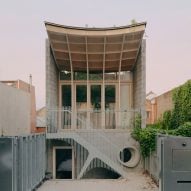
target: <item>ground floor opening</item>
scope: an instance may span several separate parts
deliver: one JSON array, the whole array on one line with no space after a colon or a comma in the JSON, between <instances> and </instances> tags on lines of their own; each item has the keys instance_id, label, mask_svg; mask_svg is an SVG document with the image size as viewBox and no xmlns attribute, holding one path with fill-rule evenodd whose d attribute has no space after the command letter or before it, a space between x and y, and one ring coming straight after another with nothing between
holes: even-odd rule
<instances>
[{"instance_id":1,"label":"ground floor opening","mask_svg":"<svg viewBox=\"0 0 191 191\"><path fill-rule=\"evenodd\" d=\"M73 149L70 147L54 147L54 178L57 179L72 179L73 177Z\"/></svg>"}]
</instances>

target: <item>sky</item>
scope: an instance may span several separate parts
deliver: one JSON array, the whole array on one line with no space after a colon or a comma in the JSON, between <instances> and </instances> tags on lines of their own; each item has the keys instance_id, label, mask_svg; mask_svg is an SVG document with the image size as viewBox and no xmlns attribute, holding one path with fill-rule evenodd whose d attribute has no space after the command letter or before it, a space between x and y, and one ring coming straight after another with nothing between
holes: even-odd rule
<instances>
[{"instance_id":1,"label":"sky","mask_svg":"<svg viewBox=\"0 0 191 191\"><path fill-rule=\"evenodd\" d=\"M0 5L0 80L15 80L20 79L29 82L29 74L32 74L33 84L36 89L36 95L37 109L45 105L45 40L47 36L44 24L44 21L54 22L58 24L84 27L88 24L88 27L108 27L126 25L130 24L133 18L138 22L147 22L145 39L147 40L146 59L146 92L152 91L159 95L175 87L180 85L191 78L191 0L97 0L16 0L1 0Z\"/></svg>"}]
</instances>

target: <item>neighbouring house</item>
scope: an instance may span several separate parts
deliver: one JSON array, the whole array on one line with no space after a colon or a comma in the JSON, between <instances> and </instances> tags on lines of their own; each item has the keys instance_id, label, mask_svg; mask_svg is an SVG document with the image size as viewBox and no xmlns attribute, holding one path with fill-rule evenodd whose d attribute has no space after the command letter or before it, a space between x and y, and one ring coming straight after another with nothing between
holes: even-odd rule
<instances>
[{"instance_id":1,"label":"neighbouring house","mask_svg":"<svg viewBox=\"0 0 191 191\"><path fill-rule=\"evenodd\" d=\"M147 93L146 98L146 124L151 124L155 123L156 119L157 112L156 101L156 96L157 96L154 92L150 91L151 92Z\"/></svg>"},{"instance_id":2,"label":"neighbouring house","mask_svg":"<svg viewBox=\"0 0 191 191\"><path fill-rule=\"evenodd\" d=\"M172 110L174 108L173 99L172 100L173 94L173 90L170 90L156 97L157 109L157 111L156 120L160 119L165 111Z\"/></svg>"},{"instance_id":3,"label":"neighbouring house","mask_svg":"<svg viewBox=\"0 0 191 191\"><path fill-rule=\"evenodd\" d=\"M141 169L139 145L131 136L131 131L137 114L141 114L142 118L142 128L146 125L145 97L146 69L146 41L143 37L145 31L146 23L137 23L132 25L126 26L107 28L85 28L61 25L45 22L48 38L46 41L46 100L47 132L46 136L47 140L47 172L55 179L68 179L95 178L99 177L110 178L109 174L118 177L128 177L128 172L140 170Z\"/></svg>"},{"instance_id":4,"label":"neighbouring house","mask_svg":"<svg viewBox=\"0 0 191 191\"><path fill-rule=\"evenodd\" d=\"M36 111L36 124L37 132L45 132L47 126L46 121L46 107L44 107L40 108L40 109Z\"/></svg>"},{"instance_id":5,"label":"neighbouring house","mask_svg":"<svg viewBox=\"0 0 191 191\"><path fill-rule=\"evenodd\" d=\"M36 114L35 89L32 85L25 82L21 80L16 80L12 81L8 80L10 81L1 81L0 84L0 96L1 114L0 116L2 117L0 125L1 125L1 134L11 136L9 135L28 134L32 133L36 131Z\"/></svg>"},{"instance_id":6,"label":"neighbouring house","mask_svg":"<svg viewBox=\"0 0 191 191\"><path fill-rule=\"evenodd\" d=\"M35 93L35 89L32 85L20 80L16 80L14 81L1 81L0 84L0 149L0 190L13 191L20 190L34 190L45 177L46 155L45 151L46 149L46 142L45 133L37 133L42 132L45 128L39 130L36 126L36 116Z\"/></svg>"},{"instance_id":7,"label":"neighbouring house","mask_svg":"<svg viewBox=\"0 0 191 191\"><path fill-rule=\"evenodd\" d=\"M173 90L170 90L158 96L154 93L152 91L147 94L146 99L146 104L147 120L147 124L151 124L155 123L163 117L163 113L166 111L174 109L172 108L174 107L172 98L173 94Z\"/></svg>"}]
</instances>

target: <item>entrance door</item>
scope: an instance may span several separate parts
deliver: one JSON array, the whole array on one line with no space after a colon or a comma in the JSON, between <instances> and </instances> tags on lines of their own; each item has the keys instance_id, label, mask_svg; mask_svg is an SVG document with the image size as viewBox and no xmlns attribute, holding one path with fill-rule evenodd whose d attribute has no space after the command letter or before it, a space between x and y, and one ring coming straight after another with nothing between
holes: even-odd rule
<instances>
[{"instance_id":1,"label":"entrance door","mask_svg":"<svg viewBox=\"0 0 191 191\"><path fill-rule=\"evenodd\" d=\"M73 177L73 155L72 148L68 148L60 147L61 148L57 147L59 148L55 148L54 152L55 154L55 158L54 162L55 170L54 177L57 179L72 179Z\"/></svg>"}]
</instances>

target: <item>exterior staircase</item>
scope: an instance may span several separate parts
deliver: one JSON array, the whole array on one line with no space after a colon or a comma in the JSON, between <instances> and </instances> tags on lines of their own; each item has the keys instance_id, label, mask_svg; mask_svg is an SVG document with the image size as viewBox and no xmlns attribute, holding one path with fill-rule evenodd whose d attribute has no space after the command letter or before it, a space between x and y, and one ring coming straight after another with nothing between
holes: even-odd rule
<instances>
[{"instance_id":1,"label":"exterior staircase","mask_svg":"<svg viewBox=\"0 0 191 191\"><path fill-rule=\"evenodd\" d=\"M114 141L113 134L110 137L108 132L98 131L99 130L80 131L70 130L72 131L68 131L56 133L48 133L47 135L47 139L55 139L53 138L62 139L72 139L79 144L88 150L89 154L87 159L79 174L78 175L78 179L80 179L84 174L89 165L94 158L98 158L109 166L115 171L123 177L125 178L127 177L127 173L126 168L120 161L119 154L120 156L120 151L124 148L126 144L125 144L128 140L128 132L124 133L120 133L123 137L121 140L119 135L119 139L115 140ZM119 134L119 133L115 133L115 134Z\"/></svg>"},{"instance_id":2,"label":"exterior staircase","mask_svg":"<svg viewBox=\"0 0 191 191\"><path fill-rule=\"evenodd\" d=\"M86 172L90 164L93 159L99 159L110 167L116 172L123 177L126 178L127 176L128 167L134 167L138 164L140 157L139 152L136 148L137 146L135 141L131 137L129 129L107 129L95 128L94 124L90 124L87 119L81 116L76 114L69 110L65 109L66 110L59 110L61 116L65 116L61 119L64 119L63 124L67 124L70 128L63 129L58 127L58 123L56 119L58 118L57 114L58 110L53 110L50 116L52 117L50 121L48 126L52 127L53 132L49 131L47 134L47 139L65 139L67 142L67 139L71 139L83 147L88 150L88 156L80 172L77 176L78 179L82 178ZM131 148L133 152L132 154L133 158L130 162L130 165L127 164L120 160L120 152L125 148ZM73 123L78 125L78 129L72 128ZM68 119L72 121L67 123Z\"/></svg>"}]
</instances>

